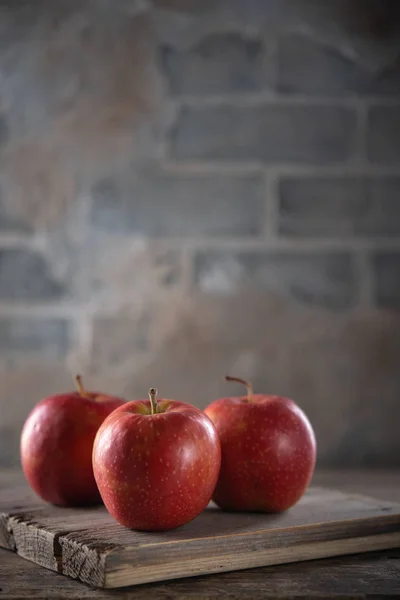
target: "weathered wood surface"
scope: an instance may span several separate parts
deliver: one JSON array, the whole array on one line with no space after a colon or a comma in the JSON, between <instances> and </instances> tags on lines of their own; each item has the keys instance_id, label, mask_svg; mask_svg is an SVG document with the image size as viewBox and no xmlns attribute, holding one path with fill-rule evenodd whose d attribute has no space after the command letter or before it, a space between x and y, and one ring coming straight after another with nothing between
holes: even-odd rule
<instances>
[{"instance_id":1,"label":"weathered wood surface","mask_svg":"<svg viewBox=\"0 0 400 600\"><path fill-rule=\"evenodd\" d=\"M164 583L149 584L117 590L97 590L70 578L64 577L22 559L15 553L0 549L0 599L12 600L30 598L34 600L57 599L108 600L119 598L126 600L174 599L209 600L216 598L267 600L274 599L282 600L327 598L331 600L351 600L387 598L400 598L400 550L394 550L298 563L177 580ZM340 488L350 492L362 493L394 501L400 501L400 471L379 472L375 471L331 471L317 472L315 479L317 484ZM0 470L0 490L20 480L20 475Z\"/></svg>"},{"instance_id":2,"label":"weathered wood surface","mask_svg":"<svg viewBox=\"0 0 400 600\"><path fill-rule=\"evenodd\" d=\"M400 550L395 550L319 560L224 573L159 583L148 584L115 590L96 589L72 579L42 568L21 558L14 553L0 549L0 599L5 600L195 600L319 600L371 600L400 598Z\"/></svg>"},{"instance_id":3,"label":"weathered wood surface","mask_svg":"<svg viewBox=\"0 0 400 600\"><path fill-rule=\"evenodd\" d=\"M193 522L178 530L163 534L135 533L116 524L102 507L91 509L66 509L49 506L39 501L18 478L11 483L0 479L0 544L41 565L97 586L113 587L194 575L316 558L400 546L400 506L387 501L378 501L367 497L316 488L310 491L296 507L285 514L273 516L223 513L216 509L209 509Z\"/></svg>"}]
</instances>

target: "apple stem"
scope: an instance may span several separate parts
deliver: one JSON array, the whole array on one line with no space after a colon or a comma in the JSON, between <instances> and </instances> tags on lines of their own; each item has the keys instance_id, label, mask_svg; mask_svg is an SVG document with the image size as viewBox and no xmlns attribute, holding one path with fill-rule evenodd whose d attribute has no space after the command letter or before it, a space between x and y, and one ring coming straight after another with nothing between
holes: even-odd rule
<instances>
[{"instance_id":1,"label":"apple stem","mask_svg":"<svg viewBox=\"0 0 400 600\"><path fill-rule=\"evenodd\" d=\"M158 392L156 388L150 388L148 393L150 401L151 409L151 415L153 415L157 413L157 396Z\"/></svg>"},{"instance_id":2,"label":"apple stem","mask_svg":"<svg viewBox=\"0 0 400 600\"><path fill-rule=\"evenodd\" d=\"M227 381L231 381L243 384L246 387L247 391L247 400L250 404L252 401L253 395L253 391L252 386L250 383L243 379L235 377L229 376L225 376L225 380Z\"/></svg>"},{"instance_id":3,"label":"apple stem","mask_svg":"<svg viewBox=\"0 0 400 600\"><path fill-rule=\"evenodd\" d=\"M74 378L77 389L79 393L82 397L87 397L87 393L84 387L83 382L82 375L78 374Z\"/></svg>"}]
</instances>

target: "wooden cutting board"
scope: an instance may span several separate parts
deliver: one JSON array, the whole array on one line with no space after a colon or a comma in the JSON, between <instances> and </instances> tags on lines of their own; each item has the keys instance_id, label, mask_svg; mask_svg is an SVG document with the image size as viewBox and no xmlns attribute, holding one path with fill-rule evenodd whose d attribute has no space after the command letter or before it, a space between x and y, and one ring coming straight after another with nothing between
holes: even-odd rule
<instances>
[{"instance_id":1,"label":"wooden cutting board","mask_svg":"<svg viewBox=\"0 0 400 600\"><path fill-rule=\"evenodd\" d=\"M285 513L276 515L225 513L212 505L192 522L175 531L163 533L139 533L122 527L111 518L103 507L76 509L56 507L43 503L24 486L18 485L13 488L0 490L0 546L13 550L23 557L40 565L98 587L112 588L163 580L341 555L400 547L400 505L367 497L321 488L311 488L295 507Z\"/></svg>"}]
</instances>

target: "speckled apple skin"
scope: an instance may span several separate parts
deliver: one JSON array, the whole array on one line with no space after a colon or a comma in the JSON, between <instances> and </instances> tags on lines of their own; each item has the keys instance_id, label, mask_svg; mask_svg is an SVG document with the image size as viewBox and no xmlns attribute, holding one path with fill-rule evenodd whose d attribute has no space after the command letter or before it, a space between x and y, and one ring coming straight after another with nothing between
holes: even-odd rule
<instances>
[{"instance_id":1,"label":"speckled apple skin","mask_svg":"<svg viewBox=\"0 0 400 600\"><path fill-rule=\"evenodd\" d=\"M93 443L98 429L106 417L114 410L123 404L124 400L95 392L86 392L85 397L76 392L51 396L44 399L32 409L23 427L20 443L20 451L22 467L26 478L33 490L44 500L57 505L70 506L89 505L102 502L94 477L92 465L92 455Z\"/></svg>"},{"instance_id":2,"label":"speckled apple skin","mask_svg":"<svg viewBox=\"0 0 400 600\"><path fill-rule=\"evenodd\" d=\"M285 510L294 505L304 493L312 477L316 460L316 441L311 425L303 411L291 400L283 397L254 394L250 403L246 397L228 397L217 400L208 406L205 411L214 423L221 441L222 457L220 475L213 497L216 504L225 510L248 511L277 512Z\"/></svg>"},{"instance_id":3,"label":"speckled apple skin","mask_svg":"<svg viewBox=\"0 0 400 600\"><path fill-rule=\"evenodd\" d=\"M221 453L219 438L211 421L202 411L186 403L159 399L158 406L161 413L150 415L150 401L142 400L127 403L107 418L97 433L93 450L93 464L96 481L105 505L112 516L121 524L132 529L150 531L162 531L176 528L192 520L207 506L214 491L220 469Z\"/></svg>"}]
</instances>

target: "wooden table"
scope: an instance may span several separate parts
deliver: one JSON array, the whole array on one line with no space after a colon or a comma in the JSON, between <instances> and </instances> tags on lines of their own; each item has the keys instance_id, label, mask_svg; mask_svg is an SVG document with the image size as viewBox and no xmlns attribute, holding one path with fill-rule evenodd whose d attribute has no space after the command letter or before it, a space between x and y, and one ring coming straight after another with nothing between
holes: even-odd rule
<instances>
[{"instance_id":1,"label":"wooden table","mask_svg":"<svg viewBox=\"0 0 400 600\"><path fill-rule=\"evenodd\" d=\"M333 599L400 598L400 549L383 552L328 559L207 576L109 591L96 590L70 579L32 564L5 550L0 550L0 600L29 598L34 599L109 599L116 598L137 600L158 598L174 600L175 598L204 600L212 598L241 599L307 599L328 598ZM400 471L323 471L316 474L314 483L353 492L365 494L400 502ZM3 471L0 475L0 490L20 477L20 473Z\"/></svg>"}]
</instances>

